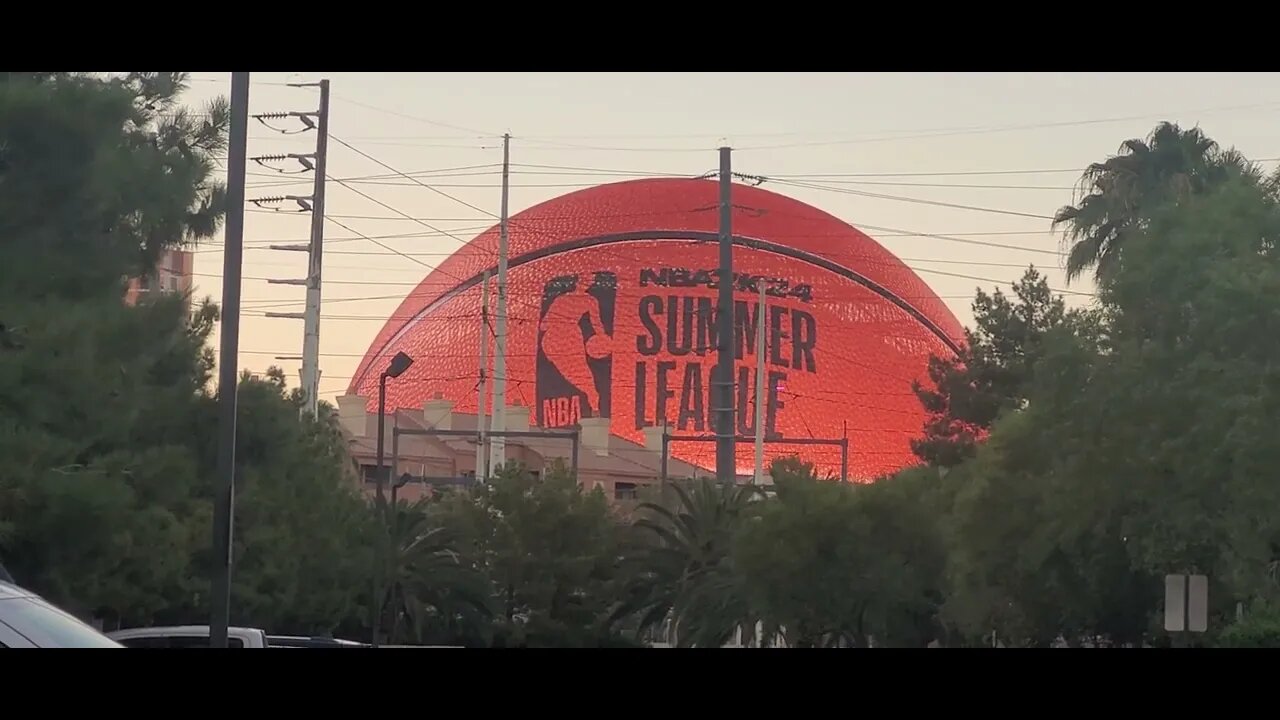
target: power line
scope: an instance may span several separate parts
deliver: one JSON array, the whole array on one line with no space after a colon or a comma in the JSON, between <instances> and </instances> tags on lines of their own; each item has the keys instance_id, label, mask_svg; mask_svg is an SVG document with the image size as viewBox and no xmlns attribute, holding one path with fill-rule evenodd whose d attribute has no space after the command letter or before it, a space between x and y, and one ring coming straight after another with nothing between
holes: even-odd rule
<instances>
[{"instance_id":1,"label":"power line","mask_svg":"<svg viewBox=\"0 0 1280 720\"><path fill-rule=\"evenodd\" d=\"M437 270L446 275L451 277L460 282L464 282L464 279L452 274L438 267L434 267L422 262L411 255L395 249L381 242L368 237L348 226L336 220L331 216L326 215L325 218L351 232L368 240L374 244L389 250L393 254L401 256L425 267ZM439 229L420 219L414 218L395 207L381 201L355 188L351 187L339 181L339 184L369 200L398 214L402 215L407 219L413 220L435 231L449 236L456 240L465 246L467 242L450 233ZM348 144L330 134L329 138L346 146L351 147ZM477 207L468 204L468 206L483 212L488 212ZM377 162L393 170L393 168L375 160ZM342 251L337 251L330 254L342 254ZM537 307L536 303L530 306ZM357 149L351 148L361 154ZM345 254L355 254L349 252Z\"/></svg>"},{"instance_id":2,"label":"power line","mask_svg":"<svg viewBox=\"0 0 1280 720\"><path fill-rule=\"evenodd\" d=\"M404 301L410 298L432 299L441 296L447 289L430 288L421 292L412 292L402 295L368 295L331 298L326 301L329 305L337 303L394 300ZM1013 281L908 265L912 271L991 283L1000 286L1012 285ZM874 297L865 299L849 300L826 299L812 301L816 305L857 305L879 302ZM253 309L268 309L294 306L298 301L283 301L275 299L247 300L246 302L262 302L270 304L253 306ZM1095 293L1056 288L1049 288L1054 293L1084 297L1094 297ZM934 293L917 295L897 295L901 299L911 301L939 297ZM368 283L372 285L394 283ZM957 299L968 298L972 296L961 296Z\"/></svg>"},{"instance_id":3,"label":"power line","mask_svg":"<svg viewBox=\"0 0 1280 720\"><path fill-rule=\"evenodd\" d=\"M740 146L740 150L782 149L872 143L1009 132L1115 123L1190 114L1272 109L1280 105L1280 100L1266 102L1211 107L1169 112L994 126L964 126L901 131L871 131L881 133L868 137L849 137L768 145ZM837 136L843 133L822 131L788 131L757 133L695 133L632 135L621 134L609 135L552 135L520 134L513 137L530 142L566 149L651 152L656 151L681 152L703 152L713 147L627 147L582 145L558 141L576 139L705 139L712 142L721 137L772 137ZM501 134L411 114L335 95L335 100L366 109L434 126L466 133L466 136L371 136L350 138L373 143L383 140L448 140L477 139L496 140ZM288 86L288 83L253 83L263 85ZM204 82L221 82L216 80L193 79Z\"/></svg>"},{"instance_id":4,"label":"power line","mask_svg":"<svg viewBox=\"0 0 1280 720\"><path fill-rule=\"evenodd\" d=\"M897 134L868 137L782 143L762 145L740 145L735 148L740 151L789 149L837 146L1001 133L1009 132L1115 123L1197 113L1263 109L1272 109L1280 106L1280 100L1242 105L1222 106L1170 113L1149 114L999 126L985 126L943 129L904 134ZM615 147L579 144L549 140L538 141L537 136L517 136L523 141L552 146L540 148L532 146L528 149L544 149L585 150L619 152L707 152L712 147Z\"/></svg>"},{"instance_id":5,"label":"power line","mask_svg":"<svg viewBox=\"0 0 1280 720\"><path fill-rule=\"evenodd\" d=\"M787 180L778 180L774 179L771 181L788 186L828 191L858 196L942 207L997 214L1048 220L1053 220L1052 216L1032 213L946 202L863 191L847 188L833 187Z\"/></svg>"},{"instance_id":6,"label":"power line","mask_svg":"<svg viewBox=\"0 0 1280 720\"><path fill-rule=\"evenodd\" d=\"M493 214L485 209L437 189L415 178L409 176L390 165L355 147L343 140L335 137L334 140L350 150L400 176L409 179L413 182L469 208L488 215L492 217L497 217ZM344 183L340 183L349 189L377 204L407 218L419 222L423 222L413 218L400 210ZM968 277L985 282L999 282L992 279L975 276L966 276L956 273L947 273L944 271L939 271L927 269L921 269L922 272L928 272L959 277ZM385 249L389 250L394 254L400 255L410 259L415 262L424 266L427 264L417 260L410 255L399 251L384 244L372 241ZM910 202L925 202L928 204L934 204L927 201L922 201L916 198L899 198L895 196L882 196L888 199L901 199ZM1047 216L1036 216L1023 213L1015 213L1012 211L1002 211L996 210L996 212L1002 212L1006 214L1012 214L1025 215L1031 217L1042 217L1048 220ZM977 208L973 206L959 206L968 209L975 209L989 211L994 210L990 208ZM432 229L439 231L439 229L425 223L421 223ZM461 244L466 245L466 242L454 236ZM352 232L356 232L345 225L341 225ZM874 196L876 194L866 193L866 195ZM817 189L827 189L820 186ZM845 191L848 192L857 192L855 191Z\"/></svg>"},{"instance_id":7,"label":"power line","mask_svg":"<svg viewBox=\"0 0 1280 720\"><path fill-rule=\"evenodd\" d=\"M491 168L500 167L500 164L490 163L427 169L416 171L412 174L430 176L450 177L454 176L458 177L491 174L495 173ZM393 174L376 174L342 178L339 179L347 181L375 179L383 179L397 177ZM281 173L251 172L247 174L257 177L277 177Z\"/></svg>"},{"instance_id":8,"label":"power line","mask_svg":"<svg viewBox=\"0 0 1280 720\"><path fill-rule=\"evenodd\" d=\"M422 182L415 177L406 174L353 146L339 138L334 137L334 140L350 150L400 176L408 179L421 186L458 203L492 217L497 218L492 212L451 195Z\"/></svg>"},{"instance_id":9,"label":"power line","mask_svg":"<svg viewBox=\"0 0 1280 720\"><path fill-rule=\"evenodd\" d=\"M960 183L912 182L863 180L827 180L823 182L847 185L870 186L910 187L953 189L1072 191L1077 188L1067 185L1027 185ZM548 188L581 189L600 186L600 181L595 182L557 183L524 182L514 183L510 187L529 188ZM502 187L499 182L469 183L437 183L431 185L436 188L459 188L490 189ZM392 187L409 187L421 183L399 182L389 178L376 180L351 180L347 182L365 185L374 185ZM273 182L251 183L250 187L260 188L281 187L304 184L306 180L286 180ZM609 179L620 177L632 179L636 176L619 175L615 176L594 176ZM499 173L473 173L460 176L496 175ZM453 176L434 176L452 180Z\"/></svg>"},{"instance_id":10,"label":"power line","mask_svg":"<svg viewBox=\"0 0 1280 720\"><path fill-rule=\"evenodd\" d=\"M432 232L416 232L381 234L377 235L326 238L326 244L334 242L346 241L363 240L370 237L380 239L404 239L444 237L443 233ZM302 237L294 237L290 238L262 239L253 241L256 245L264 247L269 244L296 242L305 242L310 238ZM491 223L451 228L451 232L481 231L491 227ZM223 242L216 240L211 240L200 243L215 248L221 246ZM435 219L438 223L441 219Z\"/></svg>"},{"instance_id":11,"label":"power line","mask_svg":"<svg viewBox=\"0 0 1280 720\"><path fill-rule=\"evenodd\" d=\"M1020 263L994 262L965 260L903 257L897 259L905 263L916 262L961 265L980 267L1027 268L1029 264ZM422 284L426 280L408 281L356 280L341 280L325 279L324 284L416 287ZM220 278L220 275L211 273L190 273L189 275L195 277ZM450 257L451 253L415 253L420 256L434 255ZM245 276L244 280L266 280L269 278ZM483 253L487 256L492 256L492 253ZM362 238L352 238L358 240Z\"/></svg>"},{"instance_id":12,"label":"power line","mask_svg":"<svg viewBox=\"0 0 1280 720\"><path fill-rule=\"evenodd\" d=\"M415 217L402 213L399 217L340 214L325 214L329 218L399 221L412 221L422 223L426 221L445 222L474 222L487 221L489 218L431 218ZM301 214L293 211L283 211L247 208L247 212L290 215ZM355 192L359 193L359 191L346 185L342 185ZM343 183L334 179L330 178L336 182Z\"/></svg>"},{"instance_id":13,"label":"power line","mask_svg":"<svg viewBox=\"0 0 1280 720\"><path fill-rule=\"evenodd\" d=\"M765 173L765 178L835 183L848 179L910 177L961 177L1084 173L1085 167L1060 168L930 171L905 171L838 173ZM542 168L528 171L512 170L512 174L593 177L690 177L694 172L665 172L628 169L522 163L512 163L512 167ZM429 176L439 178L472 177L498 175L500 164L489 163L455 167L332 178L336 181L359 182L396 179L405 176ZM1020 189L1026 187L1050 189L1074 189L1070 186L972 185L977 188ZM280 173L249 172L251 176L277 178ZM1279 156L1251 160L1256 163L1280 161ZM257 187L268 187L270 183L253 183ZM955 187L972 187L956 183ZM483 172L466 172L474 170Z\"/></svg>"},{"instance_id":14,"label":"power line","mask_svg":"<svg viewBox=\"0 0 1280 720\"><path fill-rule=\"evenodd\" d=\"M1013 125L946 129L909 134L845 140L819 141L742 147L741 150L769 150L856 144L988 134L1043 129L1084 126L1143 120L1195 113L1216 112L1239 110L1270 109L1280 107L1280 100L1261 103L1252 103L1243 105L1221 106L1169 113L1148 114Z\"/></svg>"},{"instance_id":15,"label":"power line","mask_svg":"<svg viewBox=\"0 0 1280 720\"><path fill-rule=\"evenodd\" d=\"M772 179L776 183L795 187L822 190L866 197L990 213L1039 219L1052 220L1052 216L1024 212L938 201L902 196L877 193L785 180ZM493 213L397 170L384 162L358 149L337 137L331 137L334 141L389 170L427 189L462 205L495 218ZM345 187L369 199L402 215L407 219L421 222L421 219L415 218L392 208L343 182L339 181ZM370 217L364 219L392 219ZM356 220L358 216L345 216Z\"/></svg>"},{"instance_id":16,"label":"power line","mask_svg":"<svg viewBox=\"0 0 1280 720\"><path fill-rule=\"evenodd\" d=\"M926 233L917 231L883 232L875 234L872 239L897 238L933 238L969 244L1050 254L1062 255L1057 251L962 239L968 237L1022 236L1038 236L1050 234L1047 230L1016 231L993 231ZM400 233L332 238L326 243L349 242L370 239L409 239L442 237L439 233L426 232L422 233ZM465 247L452 251L424 252L409 253L419 257L443 257L474 254L488 256L494 253ZM246 249L269 250L268 245L298 242L305 242L309 239L304 237L253 241L252 245L246 243ZM406 268L388 268L364 266L331 266L337 269L378 271L411 271ZM222 252L220 241L211 241L200 244L209 246L191 250L195 254ZM482 231L489 229L491 224L452 229L456 232ZM944 262L939 260L899 258L905 261ZM392 253L354 252L358 255L390 255ZM876 226L861 225L860 228L876 229ZM969 261L953 261L967 265ZM972 264L991 265L985 262ZM271 263L257 263L265 266Z\"/></svg>"},{"instance_id":17,"label":"power line","mask_svg":"<svg viewBox=\"0 0 1280 720\"><path fill-rule=\"evenodd\" d=\"M988 247L1061 257L1065 254L1059 251L968 239L929 233L911 233L900 236L931 238L977 246ZM412 259L419 257L449 257L459 253L423 252L404 252L389 248L391 252L362 251L358 250L337 250L327 253L333 255L369 256L374 257L395 255ZM244 249L258 251L270 251L271 247L253 246ZM333 215L325 217L345 228L351 229L333 219ZM430 267L424 263L414 260L417 264ZM382 247L389 247L380 243L375 243ZM861 226L872 229L876 226ZM625 257L616 254L612 253L617 257ZM850 257L861 257L855 254ZM693 244L698 241L688 241ZM462 253L463 257L469 253Z\"/></svg>"},{"instance_id":18,"label":"power line","mask_svg":"<svg viewBox=\"0 0 1280 720\"><path fill-rule=\"evenodd\" d=\"M338 96L334 96L336 100L367 109L420 122L434 126L457 130L463 132L474 134L481 139L497 139L501 134L490 133L485 131L411 115Z\"/></svg>"}]
</instances>

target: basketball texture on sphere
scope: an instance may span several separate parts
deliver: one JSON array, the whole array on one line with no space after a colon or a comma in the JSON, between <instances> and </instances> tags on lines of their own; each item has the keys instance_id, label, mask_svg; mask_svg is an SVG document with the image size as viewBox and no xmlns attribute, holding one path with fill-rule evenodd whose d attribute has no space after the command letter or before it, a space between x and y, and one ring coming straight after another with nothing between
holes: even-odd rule
<instances>
[{"instance_id":1,"label":"basketball texture on sphere","mask_svg":"<svg viewBox=\"0 0 1280 720\"><path fill-rule=\"evenodd\" d=\"M514 215L509 221L507 404L528 406L534 423L545 428L571 427L584 417L608 417L612 434L643 444L643 428L665 423L672 434L711 435L711 372L715 363L719 201L718 182L699 179L645 179L599 186L562 196ZM839 447L788 445L787 438L850 438L849 478L867 481L915 463L909 443L921 434L926 415L911 390L912 380L926 380L929 354L952 356L963 338L961 326L936 294L906 265L867 235L817 208L757 187L733 186L735 401L739 435L754 436L758 283L765 284L766 458L797 454L836 474L840 465ZM387 386L388 408L420 407L429 397L444 396L461 412L476 413L483 274L490 273L490 316L495 309L498 232L496 225L447 258L408 295L371 344L347 391L370 398L369 410L376 411L378 377L394 353L404 351L415 359L412 368ZM674 457L713 469L714 443L672 442ZM751 473L754 451L752 443L738 443L738 472Z\"/></svg>"}]
</instances>

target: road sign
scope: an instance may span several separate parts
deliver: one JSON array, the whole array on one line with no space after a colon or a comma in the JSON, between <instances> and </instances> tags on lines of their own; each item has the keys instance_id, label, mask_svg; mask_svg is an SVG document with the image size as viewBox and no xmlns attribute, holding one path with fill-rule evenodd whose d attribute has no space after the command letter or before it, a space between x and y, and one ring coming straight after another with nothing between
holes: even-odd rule
<instances>
[{"instance_id":1,"label":"road sign","mask_svg":"<svg viewBox=\"0 0 1280 720\"><path fill-rule=\"evenodd\" d=\"M1208 625L1208 576L1199 575L1171 574L1165 577L1165 630L1172 632L1206 632Z\"/></svg>"}]
</instances>

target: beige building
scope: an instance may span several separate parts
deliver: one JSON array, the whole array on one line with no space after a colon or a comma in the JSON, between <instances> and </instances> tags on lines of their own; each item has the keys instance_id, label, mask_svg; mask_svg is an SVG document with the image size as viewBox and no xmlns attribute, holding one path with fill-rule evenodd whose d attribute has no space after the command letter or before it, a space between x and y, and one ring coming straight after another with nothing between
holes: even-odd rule
<instances>
[{"instance_id":1,"label":"beige building","mask_svg":"<svg viewBox=\"0 0 1280 720\"><path fill-rule=\"evenodd\" d=\"M152 293L188 294L193 286L193 268L194 254L188 250L171 249L163 252L153 273L149 275L130 279L126 290L125 303L133 306L142 296Z\"/></svg>"},{"instance_id":2,"label":"beige building","mask_svg":"<svg viewBox=\"0 0 1280 720\"><path fill-rule=\"evenodd\" d=\"M408 474L412 478L397 494L408 501L422 496L431 486L471 484L476 476L477 415L454 412L451 400L435 399L427 401L421 409L389 411L384 424L384 463L393 465L393 428L418 431L427 430L465 431L465 436L399 435L398 463L390 469L392 479ZM661 428L647 428L645 446L610 435L608 418L586 418L579 424L578 481L588 491L599 487L609 499L625 502L636 499L642 490L658 483L661 472ZM365 492L375 491L377 413L367 412L368 398L346 394L337 398L340 422L354 460L358 463ZM560 458L568 468L572 462L572 441L566 437L538 437L534 438L506 438L506 461L518 461L537 474ZM516 406L507 408L507 427L509 431L539 430L530 426L529 408ZM708 472L673 458L668 462L668 477L708 476Z\"/></svg>"}]
</instances>

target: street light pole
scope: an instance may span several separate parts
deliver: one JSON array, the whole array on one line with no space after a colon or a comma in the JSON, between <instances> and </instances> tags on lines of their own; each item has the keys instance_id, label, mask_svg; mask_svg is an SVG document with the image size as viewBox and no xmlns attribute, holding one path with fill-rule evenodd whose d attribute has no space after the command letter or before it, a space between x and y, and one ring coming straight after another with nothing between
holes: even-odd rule
<instances>
[{"instance_id":1,"label":"street light pole","mask_svg":"<svg viewBox=\"0 0 1280 720\"><path fill-rule=\"evenodd\" d=\"M386 481L384 469L385 436L386 386L388 379L400 377L413 363L413 359L404 352L398 352L392 359L387 368L379 377L379 389L376 448L376 494L377 506L381 511L384 532L390 529L390 515L385 504L384 487ZM380 546L380 556L375 564L373 595L371 602L371 644L376 648L378 644L378 627L381 616L381 570L389 549L384 541ZM390 538L389 533L384 533L388 542Z\"/></svg>"},{"instance_id":2,"label":"street light pole","mask_svg":"<svg viewBox=\"0 0 1280 720\"><path fill-rule=\"evenodd\" d=\"M377 418L376 457L376 494L378 505L381 509L384 502L384 461L386 386L389 375L384 371L379 377L379 390Z\"/></svg>"}]
</instances>

